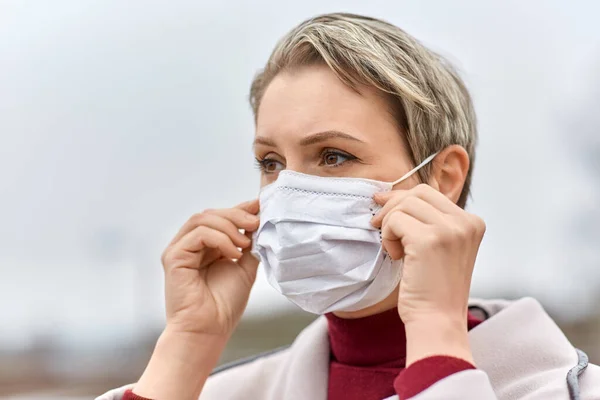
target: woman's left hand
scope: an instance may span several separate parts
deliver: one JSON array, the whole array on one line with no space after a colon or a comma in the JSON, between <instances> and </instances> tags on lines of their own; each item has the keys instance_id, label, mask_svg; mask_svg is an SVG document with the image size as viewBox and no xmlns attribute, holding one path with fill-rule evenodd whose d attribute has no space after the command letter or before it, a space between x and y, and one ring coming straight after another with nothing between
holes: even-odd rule
<instances>
[{"instance_id":1,"label":"woman's left hand","mask_svg":"<svg viewBox=\"0 0 600 400\"><path fill-rule=\"evenodd\" d=\"M383 207L371 222L382 229L383 246L393 259L404 259L403 274L399 290L398 311L408 330L413 325L417 331L431 329L452 331L453 327L462 329L466 335L466 323L471 279L478 250L485 231L485 224L481 218L465 211L437 190L428 185L421 184L409 190L396 190L389 192L375 194L374 201Z\"/></svg>"}]
</instances>

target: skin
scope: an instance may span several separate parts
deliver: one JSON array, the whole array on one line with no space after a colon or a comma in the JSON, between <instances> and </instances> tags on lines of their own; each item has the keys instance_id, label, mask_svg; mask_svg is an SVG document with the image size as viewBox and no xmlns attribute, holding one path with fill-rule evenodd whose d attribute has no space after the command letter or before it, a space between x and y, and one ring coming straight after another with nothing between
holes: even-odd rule
<instances>
[{"instance_id":1,"label":"skin","mask_svg":"<svg viewBox=\"0 0 600 400\"><path fill-rule=\"evenodd\" d=\"M384 301L362 310L336 313L342 318L359 318L395 308L405 324L407 343L407 366L430 355L449 355L474 363L468 341L466 320L471 278L476 257L485 229L484 221L456 206L470 165L468 155L462 147L454 145L442 150L434 159L431 177L427 184L420 184L415 176L397 185L392 192L376 194L373 200L384 207L372 220L374 226L381 227L384 247L393 259L404 258L404 275L399 287ZM147 368L134 389L135 394L150 398L196 399L242 314L255 279L258 262L249 252L251 246L250 235L258 226L258 201L254 200L229 209L207 210L190 218L166 249L162 259L165 273L167 323ZM385 96L370 87L358 87L358 93L345 85L325 66L310 66L278 74L265 92L258 112L254 150L261 170L261 186L272 183L283 168L320 176L360 177L384 181L394 181L412 168L404 137L390 111Z\"/></svg>"}]
</instances>

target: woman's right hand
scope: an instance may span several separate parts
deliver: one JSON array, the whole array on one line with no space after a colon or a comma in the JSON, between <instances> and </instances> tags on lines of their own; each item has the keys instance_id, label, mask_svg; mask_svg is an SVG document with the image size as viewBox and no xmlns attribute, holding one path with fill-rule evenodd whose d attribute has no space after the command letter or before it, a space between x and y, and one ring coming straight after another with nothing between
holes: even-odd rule
<instances>
[{"instance_id":1,"label":"woman's right hand","mask_svg":"<svg viewBox=\"0 0 600 400\"><path fill-rule=\"evenodd\" d=\"M164 252L162 258L165 274L167 325L158 340L152 356L144 372L134 388L134 393L140 396L153 399L197 399L205 383L245 308L251 288L255 280L258 262L252 255L250 234L258 228L259 222L257 215L259 208L258 200L253 200L229 209L207 210L190 218L180 230Z\"/></svg>"},{"instance_id":2,"label":"woman's right hand","mask_svg":"<svg viewBox=\"0 0 600 400\"><path fill-rule=\"evenodd\" d=\"M216 335L226 337L231 334L238 322L246 306L251 288L255 280L258 262L251 252L251 234L259 227L259 205L258 200L253 200L228 209L207 210L190 218L183 226L163 253L162 259L165 275L165 286L167 325L167 330L184 333ZM246 234L239 232L241 228Z\"/></svg>"}]
</instances>

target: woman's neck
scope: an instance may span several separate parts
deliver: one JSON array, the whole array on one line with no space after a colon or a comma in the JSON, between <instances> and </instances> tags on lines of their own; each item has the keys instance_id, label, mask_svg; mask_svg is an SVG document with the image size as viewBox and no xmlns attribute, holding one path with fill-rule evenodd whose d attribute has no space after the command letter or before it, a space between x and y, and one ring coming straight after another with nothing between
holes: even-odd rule
<instances>
[{"instance_id":1,"label":"woman's neck","mask_svg":"<svg viewBox=\"0 0 600 400\"><path fill-rule=\"evenodd\" d=\"M359 366L404 366L406 355L406 338L405 327L399 316L396 307L379 313L360 318L342 318L331 313L325 315L328 321L328 330L332 360L344 364ZM469 330L479 324L482 320L470 314L466 322Z\"/></svg>"},{"instance_id":2,"label":"woman's neck","mask_svg":"<svg viewBox=\"0 0 600 400\"><path fill-rule=\"evenodd\" d=\"M404 325L399 317L397 310L394 308L380 313L362 318L348 319L331 314L327 314L332 359L341 363L359 366L366 366L379 365L394 361L403 361L406 356L406 341Z\"/></svg>"}]
</instances>

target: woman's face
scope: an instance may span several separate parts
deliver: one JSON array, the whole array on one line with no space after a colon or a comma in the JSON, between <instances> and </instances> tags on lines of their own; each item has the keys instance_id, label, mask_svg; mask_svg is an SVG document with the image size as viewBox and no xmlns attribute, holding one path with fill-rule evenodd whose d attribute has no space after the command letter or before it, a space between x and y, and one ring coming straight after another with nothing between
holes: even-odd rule
<instances>
[{"instance_id":1,"label":"woman's face","mask_svg":"<svg viewBox=\"0 0 600 400\"><path fill-rule=\"evenodd\" d=\"M254 146L256 158L261 170L261 187L276 181L279 171L286 169L317 176L356 177L391 182L396 180L412 169L413 165L403 135L390 111L388 100L376 89L361 86L358 93L341 82L327 66L311 66L282 73L275 77L265 91L258 112ZM438 154L428 183L455 202L459 199L469 166L469 159L465 150L456 144L446 148ZM378 313L396 306L398 296L398 288L385 299L368 308L352 312L335 312L339 316L345 318L357 318ZM418 183L418 176L414 175L397 185L396 189L410 189Z\"/></svg>"},{"instance_id":2,"label":"woman's face","mask_svg":"<svg viewBox=\"0 0 600 400\"><path fill-rule=\"evenodd\" d=\"M302 173L321 176L350 177L368 178L383 181L394 181L412 168L412 163L401 133L391 113L386 99L375 88L359 87L360 94L354 91L339 80L327 66L309 66L292 71L280 73L269 85L264 94L258 112L254 147L256 159L261 170L261 186L269 184L277 178L279 171L287 169ZM402 183L405 188L417 183L412 176L412 182Z\"/></svg>"}]
</instances>

